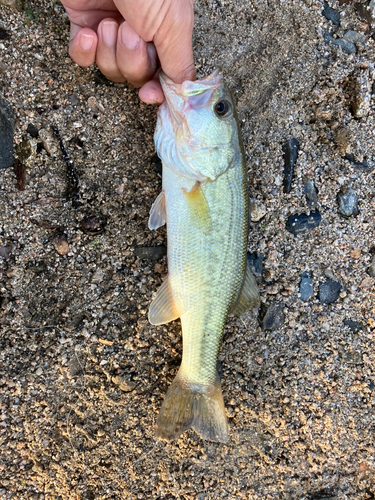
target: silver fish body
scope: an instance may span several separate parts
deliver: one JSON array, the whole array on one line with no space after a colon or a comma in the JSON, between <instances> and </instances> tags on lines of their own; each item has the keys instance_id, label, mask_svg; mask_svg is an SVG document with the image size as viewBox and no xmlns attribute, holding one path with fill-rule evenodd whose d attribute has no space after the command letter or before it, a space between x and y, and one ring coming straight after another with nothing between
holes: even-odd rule
<instances>
[{"instance_id":1,"label":"silver fish body","mask_svg":"<svg viewBox=\"0 0 375 500\"><path fill-rule=\"evenodd\" d=\"M155 138L156 147L163 164L163 190L152 207L149 226L152 230L166 222L168 241L168 277L159 290L150 308L149 319L152 324L163 324L180 317L183 335L183 356L179 371L167 393L157 421L157 436L166 439L173 439L192 426L203 438L218 441L226 441L228 437L227 420L216 367L221 339L227 315L230 311L238 315L250 307L258 305L259 295L255 281L246 263L248 228L248 205L247 176L242 145L234 103L222 80L222 75L217 72L200 81L175 84L164 75L160 77L166 99L159 109Z\"/></svg>"}]
</instances>

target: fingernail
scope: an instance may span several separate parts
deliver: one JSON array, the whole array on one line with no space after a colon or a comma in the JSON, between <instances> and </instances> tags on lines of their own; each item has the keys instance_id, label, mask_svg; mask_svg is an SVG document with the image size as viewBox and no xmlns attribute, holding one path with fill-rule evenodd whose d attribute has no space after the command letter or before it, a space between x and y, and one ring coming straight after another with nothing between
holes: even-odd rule
<instances>
[{"instance_id":1,"label":"fingernail","mask_svg":"<svg viewBox=\"0 0 375 500\"><path fill-rule=\"evenodd\" d=\"M103 22L102 27L102 35L104 43L109 46L113 46L116 44L117 32L117 27L118 27L117 23L109 21L105 22Z\"/></svg>"},{"instance_id":2,"label":"fingernail","mask_svg":"<svg viewBox=\"0 0 375 500\"><path fill-rule=\"evenodd\" d=\"M91 35L81 34L80 37L80 46L83 50L87 51L91 49L93 45L94 39L95 38Z\"/></svg>"},{"instance_id":3,"label":"fingernail","mask_svg":"<svg viewBox=\"0 0 375 500\"><path fill-rule=\"evenodd\" d=\"M129 27L128 29L122 29L121 34L122 43L129 49L133 50L137 48L140 42L140 38L138 34Z\"/></svg>"}]
</instances>

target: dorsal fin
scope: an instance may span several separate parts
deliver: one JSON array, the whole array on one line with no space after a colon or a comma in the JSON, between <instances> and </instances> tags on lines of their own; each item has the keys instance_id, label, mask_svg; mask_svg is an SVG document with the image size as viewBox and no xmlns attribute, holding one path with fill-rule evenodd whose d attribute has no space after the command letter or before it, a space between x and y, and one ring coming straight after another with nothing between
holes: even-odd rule
<instances>
[{"instance_id":1,"label":"dorsal fin","mask_svg":"<svg viewBox=\"0 0 375 500\"><path fill-rule=\"evenodd\" d=\"M236 303L232 307L230 312L238 317L247 310L251 308L258 307L260 303L260 300L258 288L255 278L250 269L249 263L247 263L245 275L243 283L239 294Z\"/></svg>"},{"instance_id":2,"label":"dorsal fin","mask_svg":"<svg viewBox=\"0 0 375 500\"><path fill-rule=\"evenodd\" d=\"M158 290L154 299L150 306L148 320L153 325L161 325L172 321L180 317L181 314L176 309L169 284L168 277L167 277Z\"/></svg>"},{"instance_id":3,"label":"dorsal fin","mask_svg":"<svg viewBox=\"0 0 375 500\"><path fill-rule=\"evenodd\" d=\"M163 190L158 196L152 206L150 212L149 220L148 225L150 230L156 229L164 225L166 221L166 214L165 195Z\"/></svg>"}]
</instances>

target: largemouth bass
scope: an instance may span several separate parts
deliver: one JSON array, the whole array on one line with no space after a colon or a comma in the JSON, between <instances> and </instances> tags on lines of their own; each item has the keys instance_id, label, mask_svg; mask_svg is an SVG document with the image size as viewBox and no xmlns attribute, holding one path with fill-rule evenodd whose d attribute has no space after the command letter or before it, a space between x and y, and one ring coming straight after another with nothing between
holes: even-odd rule
<instances>
[{"instance_id":1,"label":"largemouth bass","mask_svg":"<svg viewBox=\"0 0 375 500\"><path fill-rule=\"evenodd\" d=\"M175 84L161 72L160 79L166 100L158 109L158 119L154 138L157 151L163 163L163 189L150 210L149 229L155 229L167 222L168 254L168 276L158 291L149 311L149 322L154 325L162 325L180 317L183 337L183 353L182 362L176 377L168 390L156 423L156 433L159 438L173 440L192 426L203 439L225 442L228 438L228 427L217 368L218 353L226 318L229 312L239 315L247 309L259 305L259 294L255 280L247 264L248 204L247 176L242 142L234 103L219 71L199 81Z\"/></svg>"}]
</instances>

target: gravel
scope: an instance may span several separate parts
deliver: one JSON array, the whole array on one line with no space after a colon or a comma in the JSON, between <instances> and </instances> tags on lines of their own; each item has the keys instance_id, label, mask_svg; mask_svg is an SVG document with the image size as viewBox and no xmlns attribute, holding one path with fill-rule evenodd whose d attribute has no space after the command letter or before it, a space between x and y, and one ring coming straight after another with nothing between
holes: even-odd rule
<instances>
[{"instance_id":1,"label":"gravel","mask_svg":"<svg viewBox=\"0 0 375 500\"><path fill-rule=\"evenodd\" d=\"M341 15L339 27L322 16L323 2L316 0L282 2L278 0L196 1L195 6L194 55L200 78L220 66L236 100L246 156L250 196L266 209L260 221L250 221L249 252L262 257L260 290L263 309L282 302L283 323L271 330L263 330L254 311L228 319L219 356L223 394L230 427L230 441L225 445L202 441L192 430L171 444L154 440L154 423L166 391L180 364L182 346L179 321L153 328L147 321L149 304L168 271L165 255L135 254L136 249L166 247L166 228L148 231L148 211L161 189L160 167L154 149L155 107L140 103L135 90L127 84L110 83L94 68L78 68L68 56L69 24L60 3L35 0L19 11L0 5L0 25L10 36L0 41L0 97L9 104L15 119L14 144L27 139L33 152L26 162L26 189L18 191L12 167L0 170L0 498L9 499L230 499L295 500L325 498L364 500L375 496L375 408L375 278L366 272L372 264L375 234L374 161L375 100L372 94L375 45L369 21L359 15L356 3L327 2ZM298 237L285 230L290 214L310 214L304 191L304 177L308 177L317 189L321 224ZM301 273L311 271L315 288L330 278L343 285L334 303L320 303L317 289L306 303L300 299ZM297 137L300 146L290 193L283 193L283 144ZM79 205L67 200L67 169L51 125L56 126L79 181ZM356 217L344 218L338 211L336 194L348 185L357 193L360 210ZM325 32L340 41L349 29L365 37L350 55L325 39ZM107 221L103 231L83 231L80 224L86 216ZM68 253L59 255L53 244L56 234L65 234ZM364 326L356 331L343 323L347 318ZM360 118L353 115L353 102L363 105Z\"/></svg>"}]
</instances>

